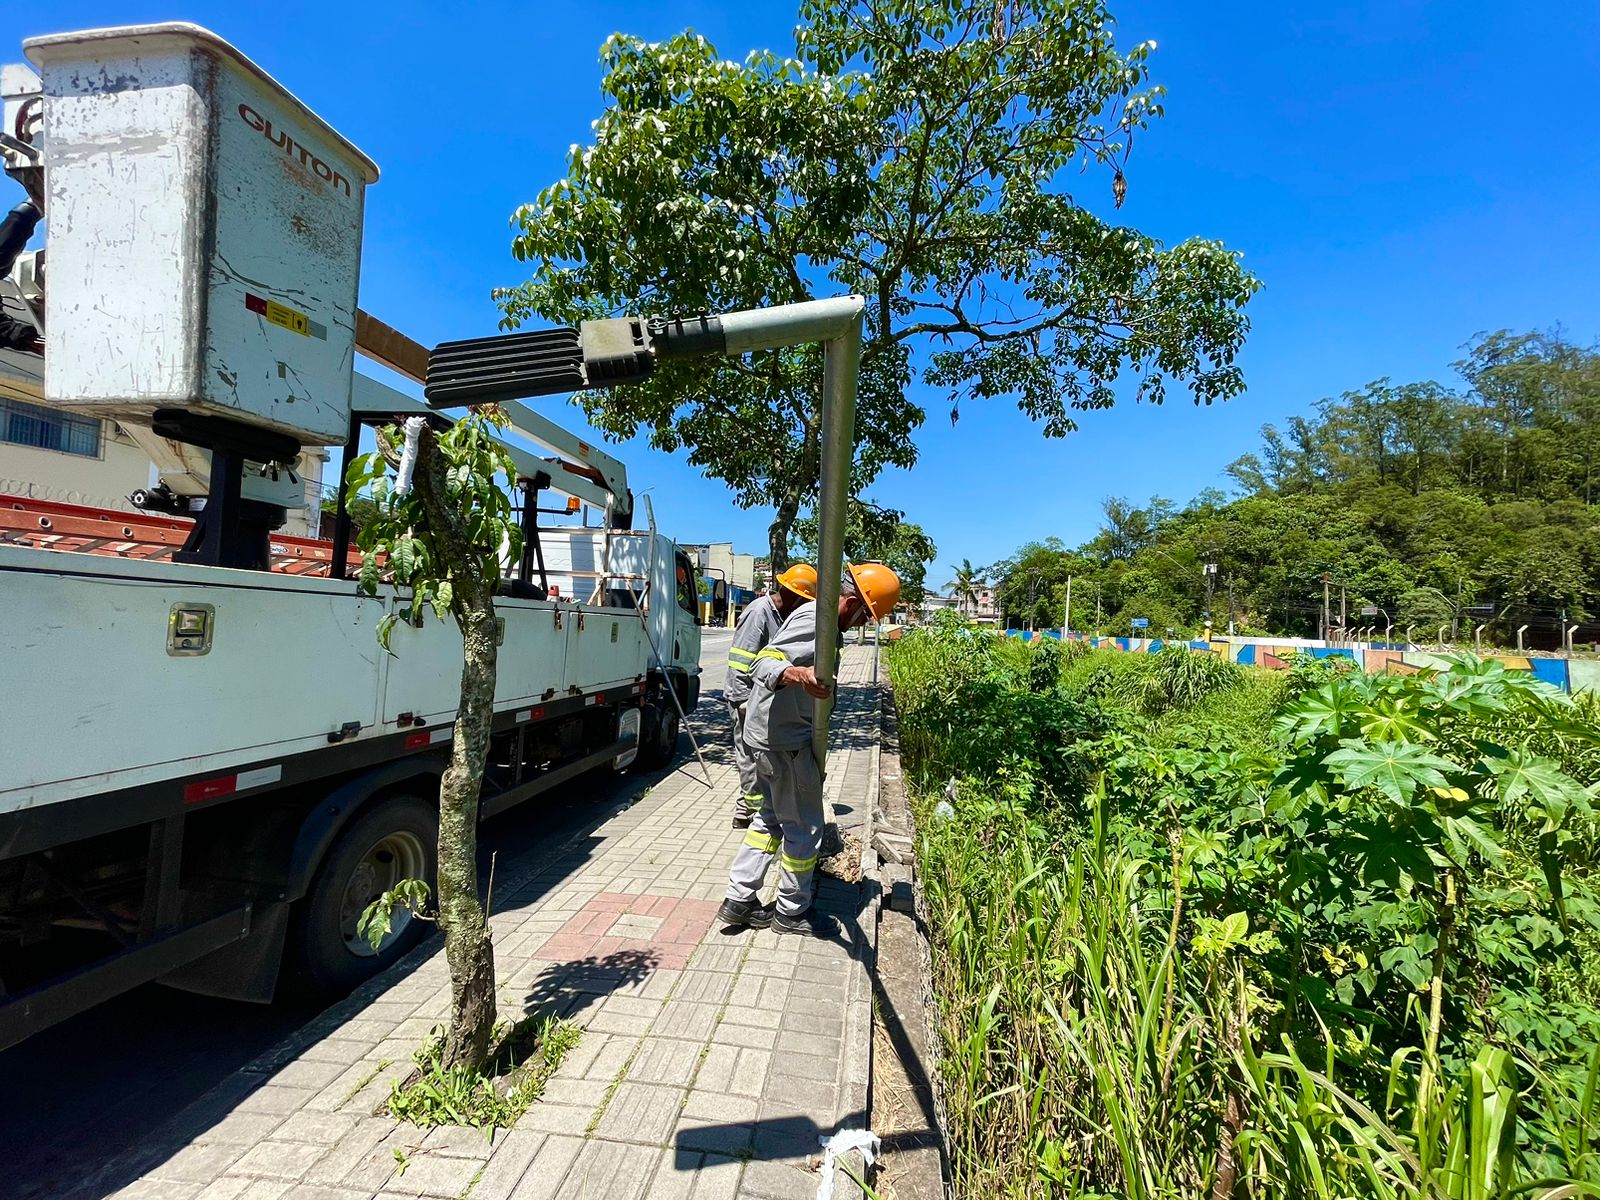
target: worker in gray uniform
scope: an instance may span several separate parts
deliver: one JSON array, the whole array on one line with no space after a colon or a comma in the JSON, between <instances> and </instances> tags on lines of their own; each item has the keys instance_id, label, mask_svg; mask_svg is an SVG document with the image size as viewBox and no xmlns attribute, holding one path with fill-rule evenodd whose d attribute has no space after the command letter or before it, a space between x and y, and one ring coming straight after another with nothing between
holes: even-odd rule
<instances>
[{"instance_id":1,"label":"worker in gray uniform","mask_svg":"<svg viewBox=\"0 0 1600 1200\"><path fill-rule=\"evenodd\" d=\"M758 789L755 760L742 739L747 704L751 694L750 672L760 652L766 647L788 616L803 603L816 600L817 572L808 563L793 564L776 578L774 591L753 601L739 617L730 651L724 691L732 722L734 755L741 791L735 803L732 824L734 828L747 828L761 805L762 795Z\"/></svg>"},{"instance_id":2,"label":"worker in gray uniform","mask_svg":"<svg viewBox=\"0 0 1600 1200\"><path fill-rule=\"evenodd\" d=\"M778 933L828 937L838 933L837 921L813 909L814 876L825 820L821 771L812 751L813 701L830 695L830 683L816 677L816 603L808 601L789 616L767 647L758 654L750 673L753 688L744 721L744 741L754 754L761 808L752 821L732 865L727 895L717 914L725 926L773 929ZM841 632L892 613L901 591L898 576L884 564L870 563L846 567L838 608L838 625ZM774 857L779 859L780 872L775 906L762 906L759 896Z\"/></svg>"}]
</instances>

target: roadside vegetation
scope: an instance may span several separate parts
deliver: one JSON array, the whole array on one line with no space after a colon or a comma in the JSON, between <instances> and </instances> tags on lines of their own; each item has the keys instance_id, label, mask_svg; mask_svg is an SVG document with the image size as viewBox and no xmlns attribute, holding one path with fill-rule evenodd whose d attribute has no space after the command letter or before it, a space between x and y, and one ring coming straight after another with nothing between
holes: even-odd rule
<instances>
[{"instance_id":1,"label":"roadside vegetation","mask_svg":"<svg viewBox=\"0 0 1600 1200\"><path fill-rule=\"evenodd\" d=\"M1494 662L1459 656L1444 672L1364 676L1309 659L1289 672L1267 672L1176 649L1150 656L1006 640L951 618L908 635L889 651L905 761L920 803L920 860L928 912L957 1196L1184 1197L1600 1197L1600 824L1600 703L1570 698Z\"/></svg>"},{"instance_id":2,"label":"roadside vegetation","mask_svg":"<svg viewBox=\"0 0 1600 1200\"><path fill-rule=\"evenodd\" d=\"M445 1032L440 1028L412 1055L417 1068L407 1079L393 1082L386 1109L396 1118L424 1128L446 1125L468 1126L479 1130L492 1142L495 1130L509 1128L543 1093L546 1084L583 1035L577 1024L551 1016L527 1018L513 1027L502 1023L493 1031L490 1055L483 1070L445 1060Z\"/></svg>"},{"instance_id":3,"label":"roadside vegetation","mask_svg":"<svg viewBox=\"0 0 1600 1200\"><path fill-rule=\"evenodd\" d=\"M1579 643L1595 641L1592 623L1600 603L1600 471L1600 347L1553 334L1501 332L1474 337L1455 368L1459 381L1395 384L1382 379L1261 430L1260 445L1227 468L1236 496L1210 488L1182 507L1158 496L1142 503L1114 497L1105 500L1101 531L1076 549L1056 540L1025 545L986 572L1010 621L1059 626L1072 576L1072 628L1127 635L1132 617L1148 618L1152 630L1200 631L1208 608L1219 631L1232 618L1243 632L1317 636L1326 578L1335 615L1343 592L1349 624L1392 628L1397 638L1414 626L1416 640L1471 642L1477 625L1484 624L1486 644L1515 646L1518 628L1527 626L1527 646L1559 646L1565 621L1580 622Z\"/></svg>"}]
</instances>

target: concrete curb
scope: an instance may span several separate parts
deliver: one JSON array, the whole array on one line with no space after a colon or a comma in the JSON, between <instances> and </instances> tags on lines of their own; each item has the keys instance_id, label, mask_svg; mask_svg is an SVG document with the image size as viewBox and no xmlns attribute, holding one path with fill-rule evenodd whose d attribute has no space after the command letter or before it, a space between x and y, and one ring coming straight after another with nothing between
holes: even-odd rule
<instances>
[{"instance_id":1,"label":"concrete curb","mask_svg":"<svg viewBox=\"0 0 1600 1200\"><path fill-rule=\"evenodd\" d=\"M841 1127L870 1129L873 1032L873 997L878 938L878 920L882 895L878 856L873 844L880 793L881 740L883 683L877 672L876 646L871 723L875 735L871 751L862 840L859 919L860 952L854 959L846 1016L845 1060L841 1096ZM860 1151L853 1151L836 1161L833 1195L841 1200L856 1200L866 1195L858 1180L866 1181L868 1171Z\"/></svg>"}]
</instances>

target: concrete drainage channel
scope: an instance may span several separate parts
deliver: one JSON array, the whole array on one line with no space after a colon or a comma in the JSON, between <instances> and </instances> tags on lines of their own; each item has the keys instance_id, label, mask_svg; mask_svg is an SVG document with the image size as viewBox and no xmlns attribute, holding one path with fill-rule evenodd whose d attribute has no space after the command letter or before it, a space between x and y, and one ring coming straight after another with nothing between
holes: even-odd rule
<instances>
[{"instance_id":1,"label":"concrete drainage channel","mask_svg":"<svg viewBox=\"0 0 1600 1200\"><path fill-rule=\"evenodd\" d=\"M914 823L903 781L893 696L885 677L880 683L880 732L873 814L873 834L863 856L869 888L875 881L878 904L867 903L877 913L876 934L870 935L873 983L869 1126L882 1140L874 1191L885 1200L940 1200L948 1194L944 1113L937 1087L937 1049L924 904L915 869Z\"/></svg>"}]
</instances>

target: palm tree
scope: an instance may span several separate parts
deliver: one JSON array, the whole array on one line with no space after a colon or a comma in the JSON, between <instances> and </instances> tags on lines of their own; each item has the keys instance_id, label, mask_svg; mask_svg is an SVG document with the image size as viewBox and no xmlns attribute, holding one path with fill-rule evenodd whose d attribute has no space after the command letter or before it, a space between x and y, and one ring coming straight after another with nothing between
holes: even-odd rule
<instances>
[{"instance_id":1,"label":"palm tree","mask_svg":"<svg viewBox=\"0 0 1600 1200\"><path fill-rule=\"evenodd\" d=\"M959 566L951 566L955 577L945 585L952 593L962 615L970 615L976 608L981 572L971 564L969 560L964 558Z\"/></svg>"}]
</instances>

